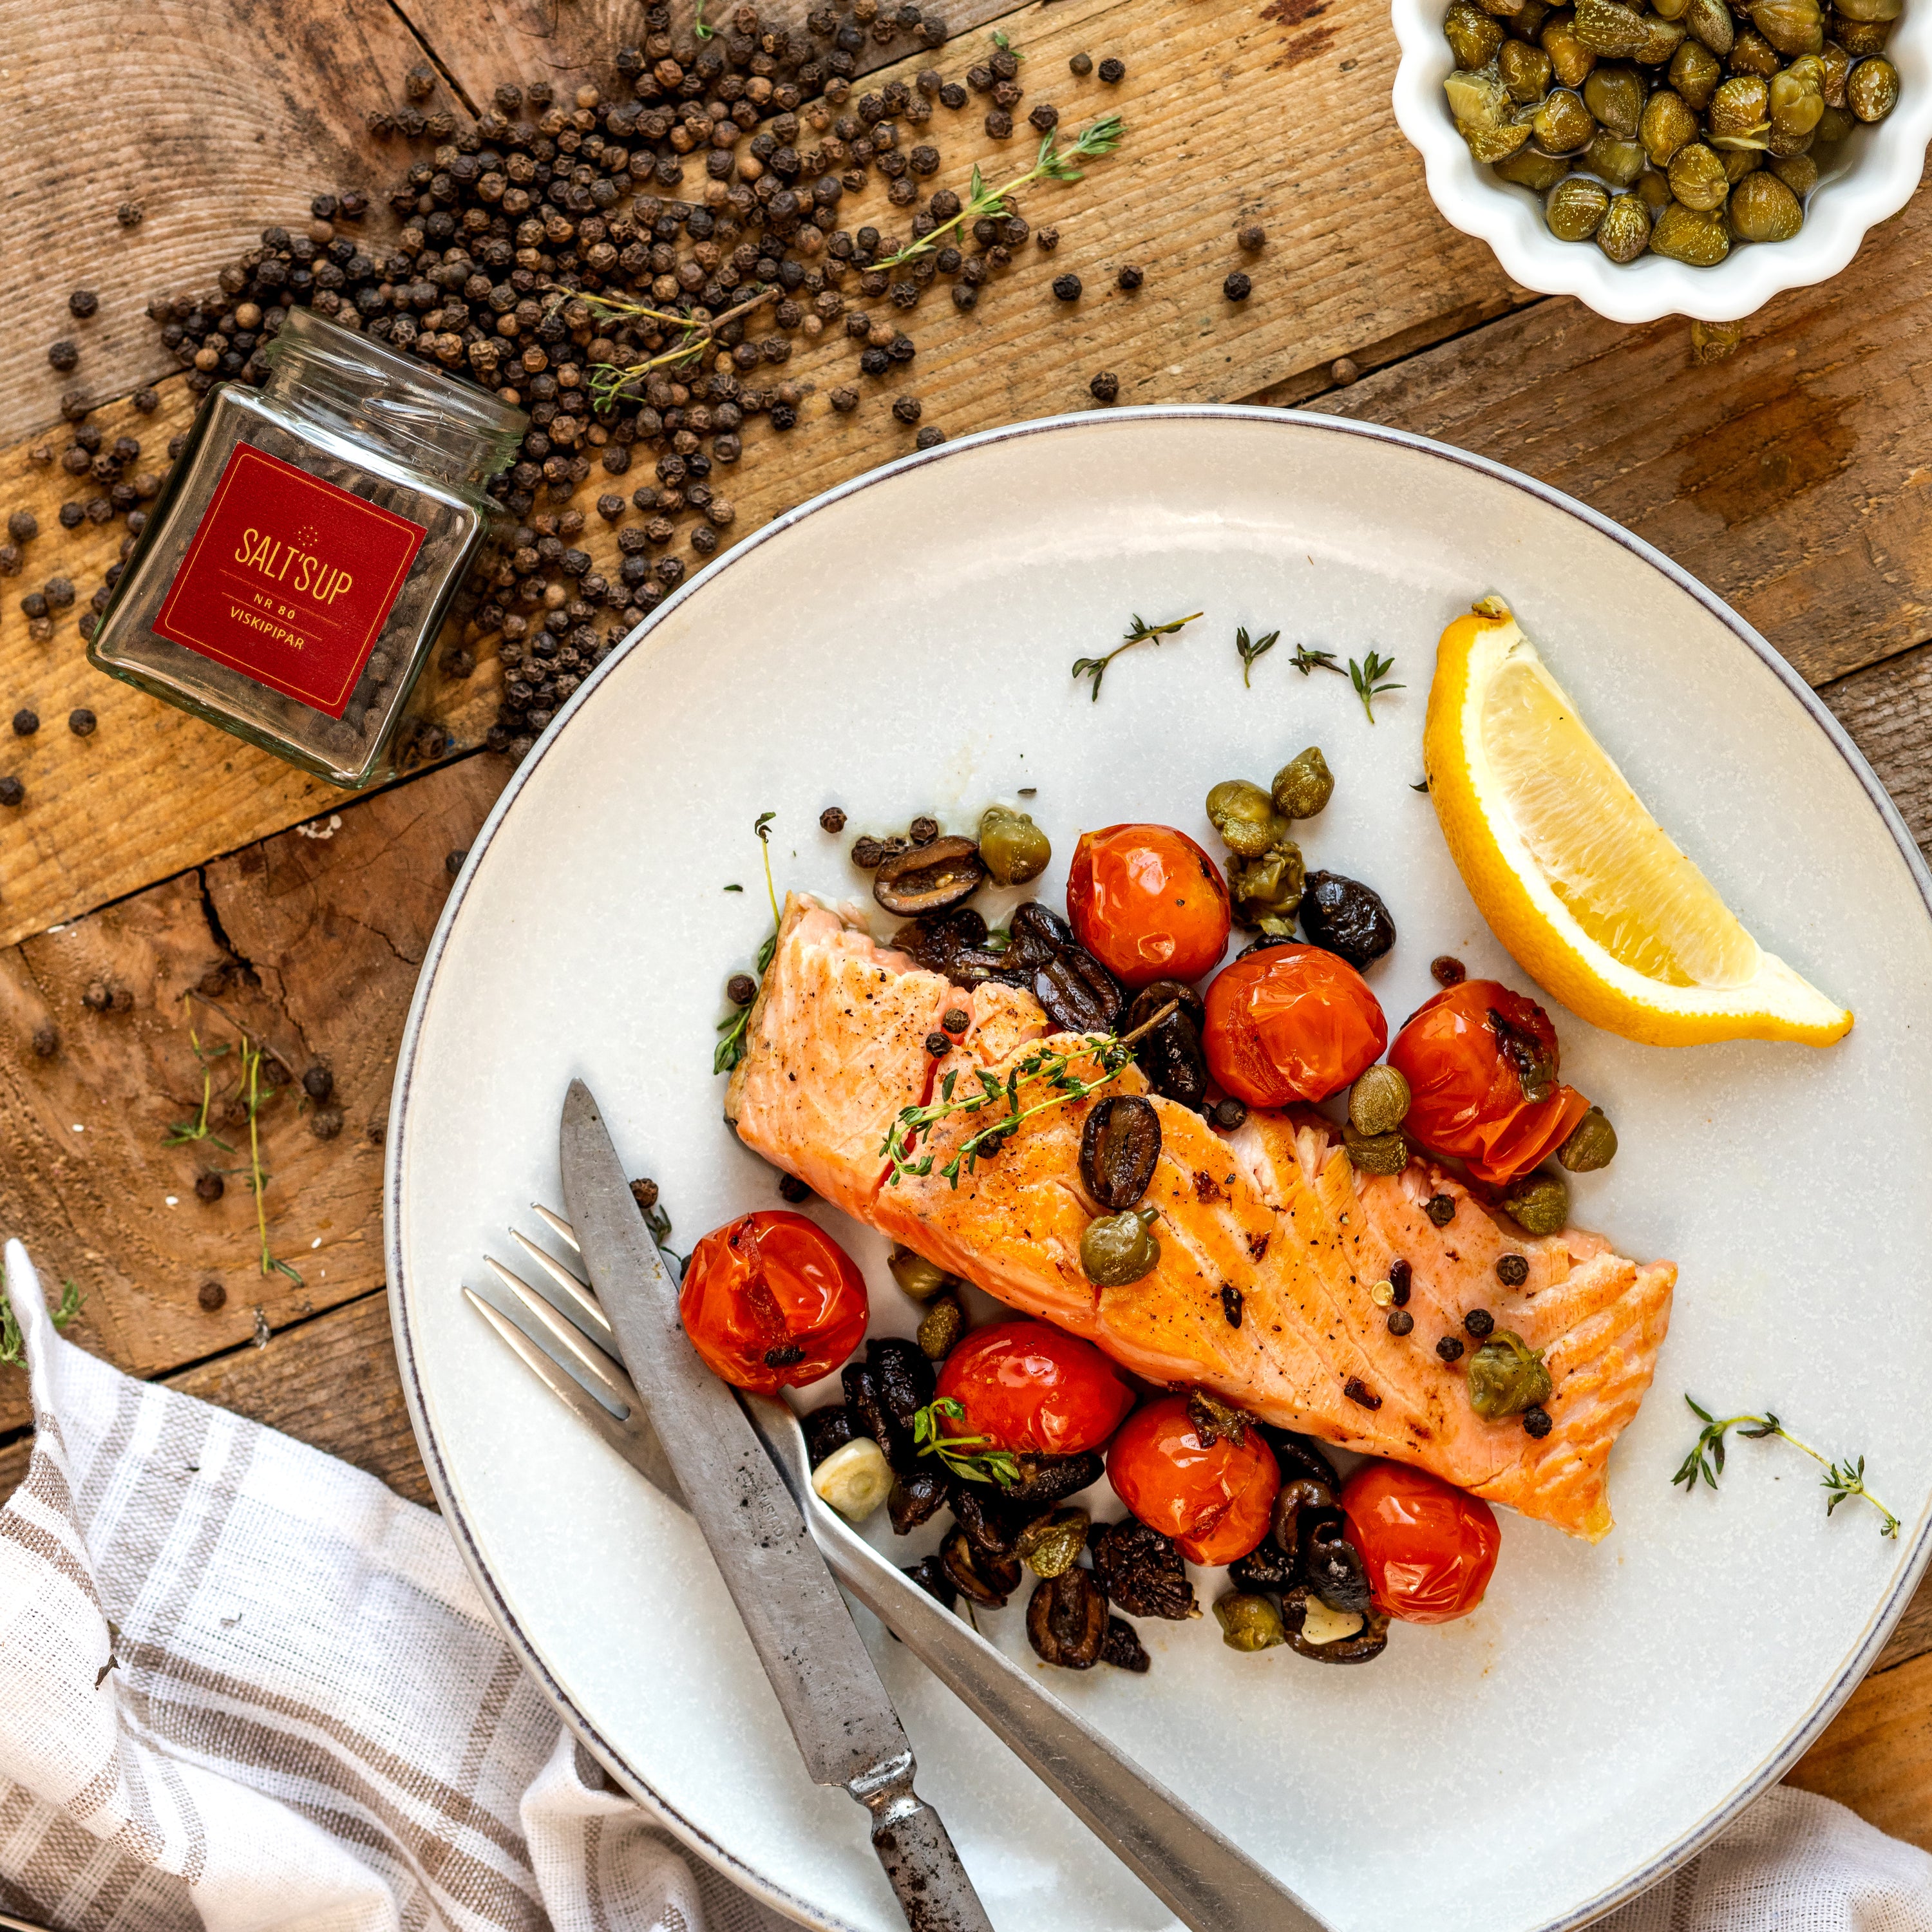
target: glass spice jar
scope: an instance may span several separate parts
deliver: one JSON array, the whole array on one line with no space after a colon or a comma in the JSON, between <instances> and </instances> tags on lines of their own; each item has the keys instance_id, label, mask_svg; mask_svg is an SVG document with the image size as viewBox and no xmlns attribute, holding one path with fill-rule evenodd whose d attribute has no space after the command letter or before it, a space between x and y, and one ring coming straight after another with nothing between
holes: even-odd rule
<instances>
[{"instance_id":1,"label":"glass spice jar","mask_svg":"<svg viewBox=\"0 0 1932 1932\"><path fill-rule=\"evenodd\" d=\"M528 418L488 392L450 379L386 346L294 308L266 350L272 371L262 388L225 383L210 392L90 644L95 666L349 789L389 775L394 730L446 614L488 536L496 512L484 485L514 459Z\"/></svg>"}]
</instances>

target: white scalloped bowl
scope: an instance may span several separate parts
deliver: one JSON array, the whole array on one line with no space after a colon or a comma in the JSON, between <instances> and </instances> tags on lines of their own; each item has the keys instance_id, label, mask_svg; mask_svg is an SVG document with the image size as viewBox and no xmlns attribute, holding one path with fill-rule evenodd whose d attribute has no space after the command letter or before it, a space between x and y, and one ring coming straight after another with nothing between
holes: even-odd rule
<instances>
[{"instance_id":1,"label":"white scalloped bowl","mask_svg":"<svg viewBox=\"0 0 1932 1932\"><path fill-rule=\"evenodd\" d=\"M1636 325L1676 314L1712 322L1747 317L1778 293L1826 280L1850 263L1870 229L1901 209L1918 186L1932 128L1932 0L1907 0L1886 50L1900 74L1900 102L1885 122L1855 130L1814 193L1800 234L1784 243L1736 245L1723 264L1702 269L1647 254L1630 265L1614 264L1592 242L1562 243L1547 232L1539 196L1496 178L1474 160L1449 113L1443 87L1454 63L1442 27L1449 0L1392 0L1393 21L1402 52L1392 97L1397 123L1424 160L1430 197L1453 226L1486 242L1513 280L1540 292L1574 296L1609 320Z\"/></svg>"}]
</instances>

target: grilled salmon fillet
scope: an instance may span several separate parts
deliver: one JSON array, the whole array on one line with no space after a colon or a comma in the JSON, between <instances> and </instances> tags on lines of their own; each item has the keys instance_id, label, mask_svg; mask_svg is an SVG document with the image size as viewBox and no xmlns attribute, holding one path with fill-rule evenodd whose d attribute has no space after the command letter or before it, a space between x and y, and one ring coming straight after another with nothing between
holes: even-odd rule
<instances>
[{"instance_id":1,"label":"grilled salmon fillet","mask_svg":"<svg viewBox=\"0 0 1932 1932\"><path fill-rule=\"evenodd\" d=\"M938 1124L919 1150L935 1156L932 1173L892 1180L883 1147L902 1108L926 1103L949 1070L974 1086L980 1069L1003 1078L1050 1030L1031 994L993 982L968 992L871 940L860 917L791 896L728 1091L726 1114L747 1144L844 1210L1012 1306L1090 1340L1127 1370L1158 1386L1202 1387L1265 1420L1345 1448L1418 1466L1466 1490L1594 1542L1612 1528L1605 1468L1611 1448L1642 1402L1667 1326L1676 1266L1624 1258L1602 1238L1574 1229L1538 1239L1499 1225L1456 1180L1420 1159L1393 1178L1358 1172L1340 1146L1338 1131L1312 1110L1252 1112L1240 1130L1222 1133L1191 1110L1154 1095L1163 1145L1147 1200L1159 1209L1160 1266L1130 1286L1096 1287L1079 1264L1079 1238L1099 1209L1080 1180L1078 1148L1090 1100L1072 1099L1043 1112L952 1186L940 1172L960 1143L994 1116L956 1114ZM1532 1440L1516 1418L1486 1422L1469 1406L1463 1364L1444 1364L1434 1346L1480 1307L1542 1352L1553 1384L1550 1435ZM1399 1258L1410 1264L1412 1333L1394 1336L1372 1292ZM926 1043L950 1010L965 1010L970 1024L950 1054L935 1060ZM1505 1253L1525 1258L1527 1281L1505 1287L1494 1268ZM1104 1091L1147 1094L1146 1082L1130 1065ZM1438 1193L1455 1203L1454 1217L1438 1228L1424 1210Z\"/></svg>"}]
</instances>

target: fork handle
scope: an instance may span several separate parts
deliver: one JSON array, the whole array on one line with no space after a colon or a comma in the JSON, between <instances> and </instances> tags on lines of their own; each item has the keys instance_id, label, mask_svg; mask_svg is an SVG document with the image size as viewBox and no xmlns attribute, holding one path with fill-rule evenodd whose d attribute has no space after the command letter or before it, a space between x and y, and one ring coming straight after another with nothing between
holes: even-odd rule
<instances>
[{"instance_id":1,"label":"fork handle","mask_svg":"<svg viewBox=\"0 0 1932 1932\"><path fill-rule=\"evenodd\" d=\"M848 1789L872 1814L872 1844L911 1932L993 1932L993 1928L940 1816L914 1789L914 1767L910 1754L875 1779L856 1780Z\"/></svg>"}]
</instances>

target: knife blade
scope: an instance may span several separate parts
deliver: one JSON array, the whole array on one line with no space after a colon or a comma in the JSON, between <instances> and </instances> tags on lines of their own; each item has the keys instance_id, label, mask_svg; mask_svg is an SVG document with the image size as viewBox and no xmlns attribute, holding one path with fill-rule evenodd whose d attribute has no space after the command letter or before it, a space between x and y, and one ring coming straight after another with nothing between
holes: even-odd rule
<instances>
[{"instance_id":1,"label":"knife blade","mask_svg":"<svg viewBox=\"0 0 1932 1932\"><path fill-rule=\"evenodd\" d=\"M620 1354L739 1612L814 1783L842 1785L872 1812L873 1845L914 1932L993 1932L939 1816L914 1790L914 1756L869 1654L794 1500L730 1388L702 1364L680 1325L676 1288L634 1198L601 1111L585 1083L573 1080L562 1112L560 1156L566 1204L595 1292L610 1320Z\"/></svg>"}]
</instances>

